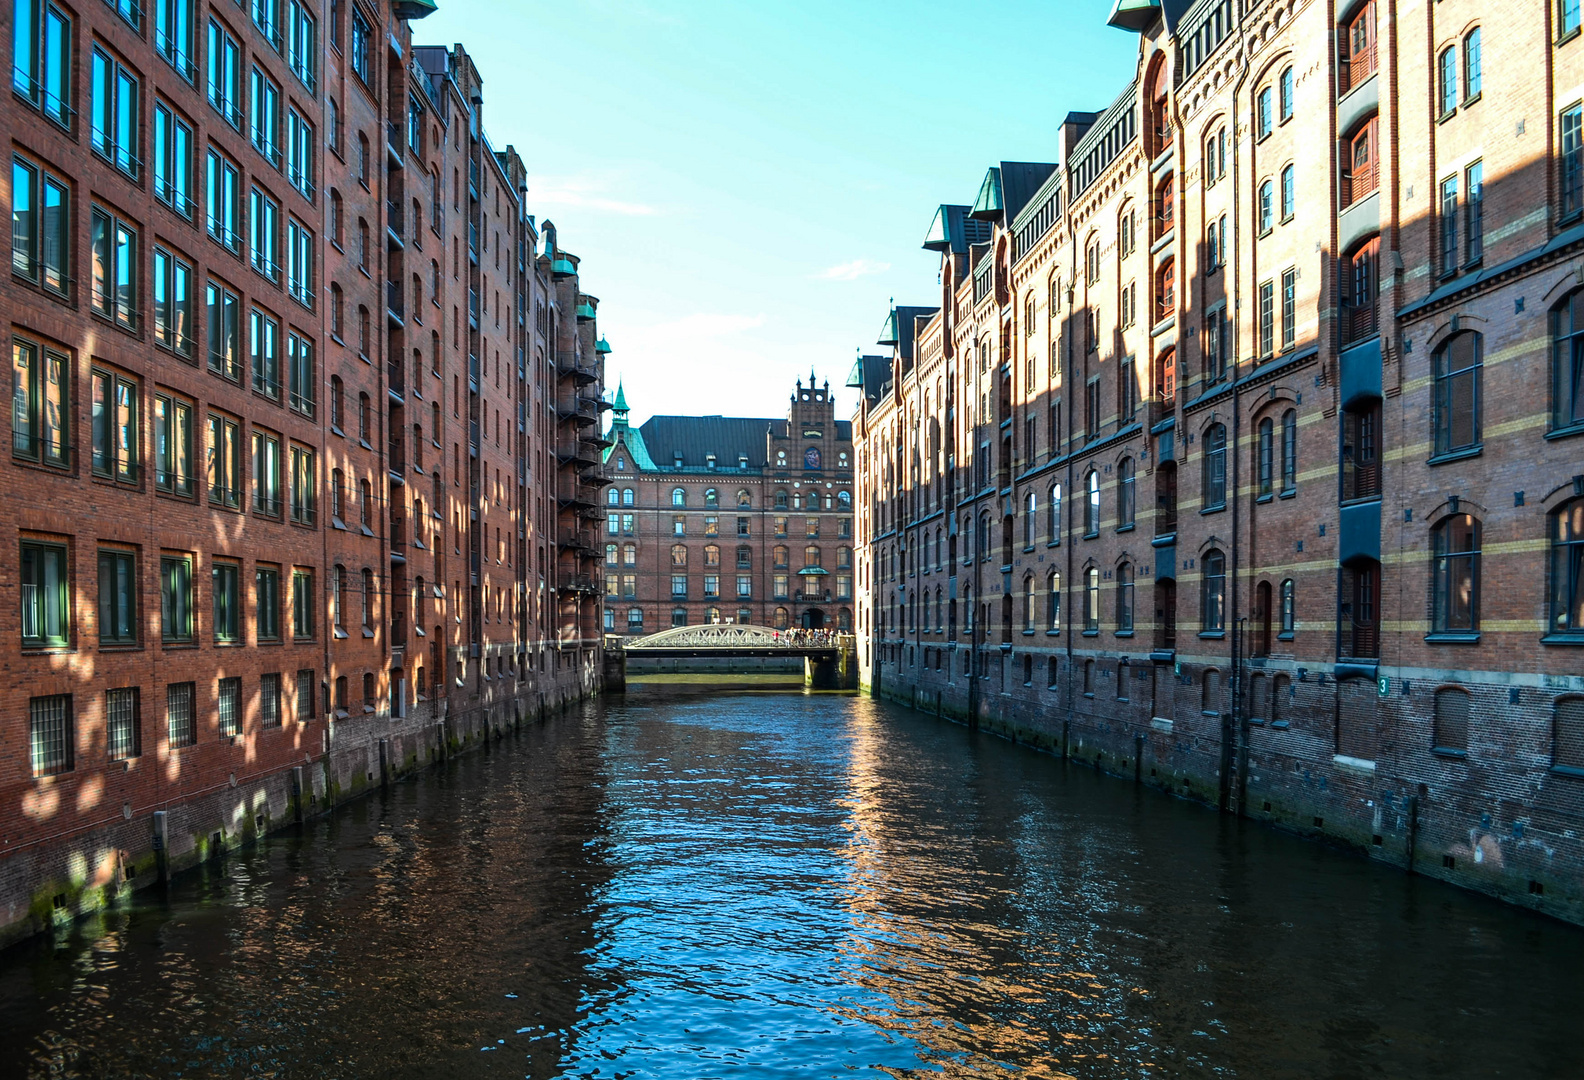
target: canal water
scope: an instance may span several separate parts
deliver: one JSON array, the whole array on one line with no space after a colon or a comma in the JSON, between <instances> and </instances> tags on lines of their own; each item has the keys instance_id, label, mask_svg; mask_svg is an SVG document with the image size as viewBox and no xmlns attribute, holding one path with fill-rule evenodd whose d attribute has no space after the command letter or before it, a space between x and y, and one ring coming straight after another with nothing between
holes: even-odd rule
<instances>
[{"instance_id":1,"label":"canal water","mask_svg":"<svg viewBox=\"0 0 1584 1080\"><path fill-rule=\"evenodd\" d=\"M950 724L857 697L651 684L549 722L245 850L81 926L69 937L0 953L0 1078L765 1077L891 1076L1141 1078L1579 1077L1584 932L1147 791Z\"/></svg>"}]
</instances>

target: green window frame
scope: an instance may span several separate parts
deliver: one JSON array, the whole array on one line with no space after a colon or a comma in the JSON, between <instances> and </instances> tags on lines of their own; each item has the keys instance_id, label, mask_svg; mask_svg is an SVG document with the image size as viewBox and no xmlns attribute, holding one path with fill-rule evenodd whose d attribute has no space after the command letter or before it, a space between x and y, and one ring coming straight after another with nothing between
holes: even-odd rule
<instances>
[{"instance_id":1,"label":"green window frame","mask_svg":"<svg viewBox=\"0 0 1584 1080\"><path fill-rule=\"evenodd\" d=\"M256 567L255 581L257 613L256 620L256 634L259 641L280 641L280 572L277 567Z\"/></svg>"},{"instance_id":2,"label":"green window frame","mask_svg":"<svg viewBox=\"0 0 1584 1080\"><path fill-rule=\"evenodd\" d=\"M193 560L187 556L161 556L161 604L162 640L172 643L192 642L194 634L192 583Z\"/></svg>"},{"instance_id":3,"label":"green window frame","mask_svg":"<svg viewBox=\"0 0 1584 1080\"><path fill-rule=\"evenodd\" d=\"M293 638L301 640L313 639L315 633L314 578L312 571L299 569L292 572Z\"/></svg>"},{"instance_id":4,"label":"green window frame","mask_svg":"<svg viewBox=\"0 0 1584 1080\"><path fill-rule=\"evenodd\" d=\"M226 644L239 642L241 635L239 565L227 562L215 562L211 572L213 627L214 638L217 643Z\"/></svg>"},{"instance_id":5,"label":"green window frame","mask_svg":"<svg viewBox=\"0 0 1584 1080\"><path fill-rule=\"evenodd\" d=\"M99 640L102 645L135 645L138 640L138 616L136 558L131 551L101 549L98 554L98 574Z\"/></svg>"},{"instance_id":6,"label":"green window frame","mask_svg":"<svg viewBox=\"0 0 1584 1080\"><path fill-rule=\"evenodd\" d=\"M20 549L22 603L21 624L23 646L29 648L60 648L69 645L71 631L68 551L65 545L34 541L22 541Z\"/></svg>"}]
</instances>

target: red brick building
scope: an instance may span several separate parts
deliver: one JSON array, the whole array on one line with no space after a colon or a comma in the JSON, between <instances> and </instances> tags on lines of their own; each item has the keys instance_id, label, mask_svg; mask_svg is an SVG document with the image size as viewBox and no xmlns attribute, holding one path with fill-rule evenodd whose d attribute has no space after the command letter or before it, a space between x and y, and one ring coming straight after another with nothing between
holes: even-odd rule
<instances>
[{"instance_id":1,"label":"red brick building","mask_svg":"<svg viewBox=\"0 0 1584 1080\"><path fill-rule=\"evenodd\" d=\"M603 367L592 298L579 292L577 263L527 211L525 169L515 149L495 150L484 132L482 80L463 49L413 46L410 23L434 10L422 0L57 5L43 0L9 0L3 10L14 85L0 109L11 143L12 272L0 285L12 348L8 453L0 472L10 536L0 548L0 850L0 941L39 928L155 878L158 865L179 866L599 685L599 559L558 544L560 532L599 513L599 455L561 452L598 428Z\"/></svg>"},{"instance_id":2,"label":"red brick building","mask_svg":"<svg viewBox=\"0 0 1584 1080\"><path fill-rule=\"evenodd\" d=\"M799 380L784 419L654 416L637 428L629 426L625 393L618 389L605 464L611 486L605 491L605 629L612 634L640 634L673 626L717 622L851 629L853 625L853 455L849 422L836 419L829 383L817 387L812 372L806 386Z\"/></svg>"},{"instance_id":3,"label":"red brick building","mask_svg":"<svg viewBox=\"0 0 1584 1080\"><path fill-rule=\"evenodd\" d=\"M938 303L893 314L889 357L856 367L861 658L874 691L991 727L1246 816L1341 839L1374 857L1584 921L1584 442L1584 106L1578 101L1584 57L1577 4L1446 0L1433 4L1121 0L1110 21L1141 36L1137 65L1114 100L1064 118L1045 163L1001 162L990 169L974 202L940 206L924 244L942 257Z\"/></svg>"}]
</instances>

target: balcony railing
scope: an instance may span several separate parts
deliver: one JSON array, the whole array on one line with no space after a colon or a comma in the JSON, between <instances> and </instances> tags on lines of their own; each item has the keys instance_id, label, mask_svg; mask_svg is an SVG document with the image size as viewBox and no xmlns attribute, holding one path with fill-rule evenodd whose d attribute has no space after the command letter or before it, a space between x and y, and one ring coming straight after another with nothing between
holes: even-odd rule
<instances>
[{"instance_id":1,"label":"balcony railing","mask_svg":"<svg viewBox=\"0 0 1584 1080\"><path fill-rule=\"evenodd\" d=\"M1377 309L1374 303L1361 306L1343 305L1339 311L1341 338L1341 344L1345 346L1368 339L1377 333Z\"/></svg>"},{"instance_id":2,"label":"balcony railing","mask_svg":"<svg viewBox=\"0 0 1584 1080\"><path fill-rule=\"evenodd\" d=\"M389 315L398 322L403 322L405 318L404 296L401 282L395 281L386 282L387 304Z\"/></svg>"}]
</instances>

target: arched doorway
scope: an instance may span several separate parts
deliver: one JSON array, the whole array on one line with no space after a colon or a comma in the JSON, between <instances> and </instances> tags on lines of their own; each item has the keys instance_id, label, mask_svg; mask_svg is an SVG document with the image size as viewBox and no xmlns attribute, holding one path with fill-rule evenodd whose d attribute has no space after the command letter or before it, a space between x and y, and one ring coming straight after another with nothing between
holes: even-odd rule
<instances>
[{"instance_id":1,"label":"arched doorway","mask_svg":"<svg viewBox=\"0 0 1584 1080\"><path fill-rule=\"evenodd\" d=\"M826 617L822 609L816 608L809 608L802 613L800 618L801 626L806 629L823 629L826 624Z\"/></svg>"}]
</instances>

